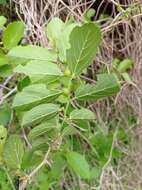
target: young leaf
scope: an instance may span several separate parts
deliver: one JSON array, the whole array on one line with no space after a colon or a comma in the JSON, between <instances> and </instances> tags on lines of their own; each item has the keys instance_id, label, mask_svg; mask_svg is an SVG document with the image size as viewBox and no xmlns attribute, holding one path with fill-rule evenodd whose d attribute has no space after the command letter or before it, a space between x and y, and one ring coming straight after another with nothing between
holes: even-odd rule
<instances>
[{"instance_id":1,"label":"young leaf","mask_svg":"<svg viewBox=\"0 0 142 190\"><path fill-rule=\"evenodd\" d=\"M9 51L8 55L13 57L22 58L30 60L30 59L33 60L50 61L57 61L57 54L54 52L42 47L33 45L30 45L26 46L20 46L13 48Z\"/></svg>"},{"instance_id":2,"label":"young leaf","mask_svg":"<svg viewBox=\"0 0 142 190\"><path fill-rule=\"evenodd\" d=\"M7 166L12 169L20 169L21 167L22 160L24 153L24 147L22 142L20 136L16 135L11 135L5 145L4 150L3 157L4 155L4 160Z\"/></svg>"},{"instance_id":3,"label":"young leaf","mask_svg":"<svg viewBox=\"0 0 142 190\"><path fill-rule=\"evenodd\" d=\"M19 65L15 68L14 72L20 73L24 73L25 75L32 76L36 75L37 76L55 76L59 77L57 76L62 76L62 73L60 69L57 64L51 63L52 62L43 61L39 61L36 60L28 62L26 66Z\"/></svg>"},{"instance_id":4,"label":"young leaf","mask_svg":"<svg viewBox=\"0 0 142 190\"><path fill-rule=\"evenodd\" d=\"M9 24L4 32L2 40L5 48L8 49L10 49L18 45L19 42L24 35L24 24L22 22L18 21L16 22L14 22Z\"/></svg>"},{"instance_id":5,"label":"young leaf","mask_svg":"<svg viewBox=\"0 0 142 190\"><path fill-rule=\"evenodd\" d=\"M56 17L54 18L48 23L47 28L47 34L48 38L52 44L52 45L56 47L58 45L56 44L59 39L62 32L63 27L64 29L64 24L61 19L60 19Z\"/></svg>"},{"instance_id":6,"label":"young leaf","mask_svg":"<svg viewBox=\"0 0 142 190\"><path fill-rule=\"evenodd\" d=\"M56 115L59 111L59 106L54 104L48 103L50 104L42 104L38 106L35 107L29 111L25 112L23 116L22 123L21 122L22 127L26 127L31 126L38 124L43 121L50 119L56 116Z\"/></svg>"},{"instance_id":7,"label":"young leaf","mask_svg":"<svg viewBox=\"0 0 142 190\"><path fill-rule=\"evenodd\" d=\"M114 95L118 93L120 89L120 85L119 83L113 74L99 74L97 78L99 79L95 85L89 85L91 84L84 85L80 87L76 90L76 98L80 100L97 100L106 97Z\"/></svg>"},{"instance_id":8,"label":"young leaf","mask_svg":"<svg viewBox=\"0 0 142 190\"><path fill-rule=\"evenodd\" d=\"M80 27L78 27L78 26L73 29L70 36L70 42L71 46L70 49L67 50L67 58L68 66L72 73L76 75L77 75L81 74L83 70L87 68L91 63L92 65L93 60L95 57L96 53L101 41L101 33L100 28L96 25L92 23L88 23L86 24L85 24Z\"/></svg>"},{"instance_id":9,"label":"young leaf","mask_svg":"<svg viewBox=\"0 0 142 190\"><path fill-rule=\"evenodd\" d=\"M85 157L80 154L76 152L68 152L66 156L67 160L67 161L69 165L77 175L78 175L83 179L90 179L90 170L88 162L86 161Z\"/></svg>"},{"instance_id":10,"label":"young leaf","mask_svg":"<svg viewBox=\"0 0 142 190\"><path fill-rule=\"evenodd\" d=\"M57 98L62 92L60 91L51 91L46 88L46 85L42 84L34 84L36 85L31 85L27 87L24 88L22 92L17 93L14 99L13 104L13 108L17 110L24 110L31 109L33 107L38 105L42 103L47 103L51 102Z\"/></svg>"},{"instance_id":11,"label":"young leaf","mask_svg":"<svg viewBox=\"0 0 142 190\"><path fill-rule=\"evenodd\" d=\"M71 48L70 47L69 39L71 31L74 29L72 28L76 28L74 27L78 25L75 23L67 24L69 23L65 24L64 28L58 41L57 42L57 47L59 51L59 57L62 62L67 62L67 57L66 55L67 49Z\"/></svg>"},{"instance_id":12,"label":"young leaf","mask_svg":"<svg viewBox=\"0 0 142 190\"><path fill-rule=\"evenodd\" d=\"M131 68L133 63L131 59L124 59L123 61L119 63L118 68L117 68L120 73L124 73L125 72L129 69Z\"/></svg>"},{"instance_id":13,"label":"young leaf","mask_svg":"<svg viewBox=\"0 0 142 190\"><path fill-rule=\"evenodd\" d=\"M73 120L94 120L95 118L94 113L91 111L85 108L80 108L82 109L77 109L72 111L70 114L70 119Z\"/></svg>"},{"instance_id":14,"label":"young leaf","mask_svg":"<svg viewBox=\"0 0 142 190\"><path fill-rule=\"evenodd\" d=\"M66 50L69 49L70 45L69 42L69 38L70 34L73 29L77 24L75 23L70 23L72 24L62 22L62 20L59 20L61 19L55 17L55 18L52 19L47 26L47 35L53 46L55 46L59 53L59 57L62 62L66 62L67 61L66 58Z\"/></svg>"}]
</instances>

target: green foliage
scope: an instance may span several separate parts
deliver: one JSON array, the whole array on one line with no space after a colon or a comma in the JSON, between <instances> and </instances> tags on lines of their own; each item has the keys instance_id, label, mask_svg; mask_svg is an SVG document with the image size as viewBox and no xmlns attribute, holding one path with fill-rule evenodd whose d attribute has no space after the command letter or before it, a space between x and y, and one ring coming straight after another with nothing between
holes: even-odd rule
<instances>
[{"instance_id":1,"label":"green foliage","mask_svg":"<svg viewBox=\"0 0 142 190\"><path fill-rule=\"evenodd\" d=\"M0 0L0 5L5 5L7 2L7 0Z\"/></svg>"},{"instance_id":2,"label":"green foliage","mask_svg":"<svg viewBox=\"0 0 142 190\"><path fill-rule=\"evenodd\" d=\"M85 22L90 22L92 17L94 17L96 12L95 9L91 8L84 13L84 19L87 21Z\"/></svg>"},{"instance_id":3,"label":"green foliage","mask_svg":"<svg viewBox=\"0 0 142 190\"><path fill-rule=\"evenodd\" d=\"M80 177L76 179L88 181L88 186L90 181L99 177L102 168L109 158L113 141L113 137L98 133L97 129L93 130L96 123L95 114L87 107L88 101L101 99L107 97L116 95L120 89L120 85L118 80L114 74L104 73L97 75L97 82L93 84L89 84L81 77L87 73L87 67L92 64L101 43L101 31L99 26L92 22L79 23L66 21L65 23L58 18L53 18L47 26L47 36L51 45L50 49L33 45L18 45L23 37L24 27L21 22L15 22L8 25L4 30L3 37L3 46L0 52L0 71L1 79L14 74L13 81L9 83L10 88L16 86L15 90L10 94L6 105L12 105L12 109L5 107L0 114L0 123L4 125L9 125L10 127L7 140L5 145L6 136L5 132L4 140L1 144L3 154L2 155L3 162L10 172L14 172L14 175L20 176L21 183L25 183L24 179L30 180L27 183L35 177L38 183L27 186L27 189L49 189L53 187L53 189L62 189L59 182L63 175L71 176L75 175ZM99 163L93 171L95 167L89 155L92 154L95 160L94 164ZM85 145L90 153L86 155L83 147ZM14 115L14 117L11 117L11 109ZM6 23L3 20L2 27ZM87 14L94 15L91 12Z\"/></svg>"},{"instance_id":4,"label":"green foliage","mask_svg":"<svg viewBox=\"0 0 142 190\"><path fill-rule=\"evenodd\" d=\"M14 48L11 49L8 54L9 56L23 59L43 61L55 61L57 60L57 56L55 52L39 46L33 46L30 45L26 46L18 46Z\"/></svg>"},{"instance_id":5,"label":"green foliage","mask_svg":"<svg viewBox=\"0 0 142 190\"><path fill-rule=\"evenodd\" d=\"M10 23L7 27L4 32L2 41L4 46L4 48L8 49L8 50L18 45L19 42L24 35L24 26L22 22L12 22L14 23Z\"/></svg>"},{"instance_id":6,"label":"green foliage","mask_svg":"<svg viewBox=\"0 0 142 190\"><path fill-rule=\"evenodd\" d=\"M13 108L17 110L27 110L33 107L42 103L46 102L46 103L54 101L62 92L58 90L49 90L47 89L45 84L35 84L25 87L22 91L22 92L17 93L14 99L13 104Z\"/></svg>"},{"instance_id":7,"label":"green foliage","mask_svg":"<svg viewBox=\"0 0 142 190\"><path fill-rule=\"evenodd\" d=\"M116 75L117 75L130 84L134 84L133 83L130 76L129 75L128 71L132 68L133 62L132 60L127 58L127 59L122 60L122 61L116 58L115 58L112 63L113 63L117 72Z\"/></svg>"},{"instance_id":8,"label":"green foliage","mask_svg":"<svg viewBox=\"0 0 142 190\"><path fill-rule=\"evenodd\" d=\"M66 154L67 160L67 161L69 165L76 173L78 175L82 178L85 179L89 179L90 177L90 172L89 165L84 157L85 156L83 156L80 154L76 152L70 152Z\"/></svg>"},{"instance_id":9,"label":"green foliage","mask_svg":"<svg viewBox=\"0 0 142 190\"><path fill-rule=\"evenodd\" d=\"M26 64L28 65L23 66L19 65L16 67L14 71L17 73L24 73L25 75L32 76L53 76L57 77L62 76L62 73L57 65L53 63L49 62L47 64L47 61L31 61Z\"/></svg>"},{"instance_id":10,"label":"green foliage","mask_svg":"<svg viewBox=\"0 0 142 190\"><path fill-rule=\"evenodd\" d=\"M9 105L5 103L1 106L0 111L0 125L4 125L5 126L9 123L11 116L11 109Z\"/></svg>"},{"instance_id":11,"label":"green foliage","mask_svg":"<svg viewBox=\"0 0 142 190\"><path fill-rule=\"evenodd\" d=\"M9 181L8 182L8 178L6 172L2 169L0 169L0 189L5 190L11 190L12 189Z\"/></svg>"},{"instance_id":12,"label":"green foliage","mask_svg":"<svg viewBox=\"0 0 142 190\"><path fill-rule=\"evenodd\" d=\"M97 100L101 98L103 98L109 96L115 95L120 90L120 86L118 81L116 77L115 79L115 76L111 74L99 74L98 76L98 80L96 84L94 85L86 84L79 87L76 91L76 98L80 100Z\"/></svg>"},{"instance_id":13,"label":"green foliage","mask_svg":"<svg viewBox=\"0 0 142 190\"><path fill-rule=\"evenodd\" d=\"M71 46L70 49L67 50L67 58L68 66L72 73L72 74L77 75L81 74L85 68L86 69L92 63L94 59L99 46L101 42L101 33L99 27L93 23L88 23L81 26L78 26L73 29L70 36L70 42Z\"/></svg>"},{"instance_id":14,"label":"green foliage","mask_svg":"<svg viewBox=\"0 0 142 190\"><path fill-rule=\"evenodd\" d=\"M24 153L24 148L23 143L21 139L18 135L11 135L8 139L4 148L4 152L3 154L4 160L6 164L9 168L16 169L20 169L21 167L22 160Z\"/></svg>"},{"instance_id":15,"label":"green foliage","mask_svg":"<svg viewBox=\"0 0 142 190\"><path fill-rule=\"evenodd\" d=\"M31 139L36 139L38 137L43 135L44 134L45 134L54 129L57 130L58 130L58 128L56 118L49 120L42 123L38 125L31 130L28 135L29 139L33 140Z\"/></svg>"},{"instance_id":16,"label":"green foliage","mask_svg":"<svg viewBox=\"0 0 142 190\"><path fill-rule=\"evenodd\" d=\"M42 104L35 107L31 109L31 110L24 113L21 125L24 127L30 126L33 125L31 126L38 124L47 119L50 119L56 116L56 115L59 111L59 106L51 103L47 104Z\"/></svg>"},{"instance_id":17,"label":"green foliage","mask_svg":"<svg viewBox=\"0 0 142 190\"><path fill-rule=\"evenodd\" d=\"M2 164L2 157L4 146L6 141L7 135L7 129L2 125L0 125L0 164Z\"/></svg>"},{"instance_id":18,"label":"green foliage","mask_svg":"<svg viewBox=\"0 0 142 190\"><path fill-rule=\"evenodd\" d=\"M124 73L126 71L130 68L131 68L132 64L133 63L131 59L126 59L122 61L121 61L118 66L118 70L120 73Z\"/></svg>"},{"instance_id":19,"label":"green foliage","mask_svg":"<svg viewBox=\"0 0 142 190\"><path fill-rule=\"evenodd\" d=\"M77 24L78 23L73 23L69 24L68 22L65 23L60 20L61 19L54 17L56 18L53 18L47 26L47 34L51 44L58 52L60 60L63 62L67 62L66 51L70 46L69 39L70 34L73 29Z\"/></svg>"},{"instance_id":20,"label":"green foliage","mask_svg":"<svg viewBox=\"0 0 142 190\"><path fill-rule=\"evenodd\" d=\"M73 120L90 120L90 121L95 119L95 117L94 113L89 110L85 108L80 108L82 109L77 109L72 111L70 114L70 119Z\"/></svg>"},{"instance_id":21,"label":"green foliage","mask_svg":"<svg viewBox=\"0 0 142 190\"><path fill-rule=\"evenodd\" d=\"M4 16L0 16L0 29L2 29L5 24L6 24L7 20Z\"/></svg>"}]
</instances>

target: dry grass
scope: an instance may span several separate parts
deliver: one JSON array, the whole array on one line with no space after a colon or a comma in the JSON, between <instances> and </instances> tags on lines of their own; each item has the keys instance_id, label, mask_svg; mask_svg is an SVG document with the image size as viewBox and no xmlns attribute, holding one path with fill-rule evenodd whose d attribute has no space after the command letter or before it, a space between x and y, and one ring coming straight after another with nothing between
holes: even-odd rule
<instances>
[{"instance_id":1,"label":"dry grass","mask_svg":"<svg viewBox=\"0 0 142 190\"><path fill-rule=\"evenodd\" d=\"M124 124L129 126L128 122L125 116L127 115L131 116L131 114L136 115L137 119L137 125L138 125L136 134L141 140L142 134L141 130L142 124L142 59L142 10L141 6L142 2L141 0L102 0L98 7L96 14L95 20L103 9L107 9L107 4L111 3L111 12L108 14L112 15L112 19L108 18L102 25L103 37L103 44L101 49L97 56L95 64L91 68L92 78L97 70L103 68L112 69L112 60L116 57L122 59L130 57L134 63L133 68L130 72L130 75L133 81L133 86L123 81L121 91L115 100L115 105L112 106L112 101L106 100L92 105L92 109L97 113L99 123L105 128L112 118L116 119L120 118L123 120ZM48 43L45 33L45 27L48 21L54 16L58 16L65 19L71 15L75 16L77 20L82 20L82 14L85 10L90 8L94 4L93 0L88 1L86 0L65 0L67 1L59 0L13 0L16 8L17 14L21 20L22 20L26 23L27 31L27 39L28 43L41 44L45 47ZM139 147L140 143L136 142L134 144L138 146L132 146L131 151L127 150L125 160L120 160L119 167L115 169L111 166L107 167L104 173L101 189L104 190L135 190L140 184L142 187L142 153ZM122 9L119 13L116 8L120 5ZM106 7L104 7L104 2L106 3Z\"/></svg>"},{"instance_id":2,"label":"dry grass","mask_svg":"<svg viewBox=\"0 0 142 190\"><path fill-rule=\"evenodd\" d=\"M35 44L39 43L43 45L47 45L47 39L45 33L45 26L50 19L55 16L61 17L64 19L69 16L73 15L79 20L80 20L82 16L82 12L87 9L87 7L92 5L94 1L87 1L85 0L82 4L82 0L71 0L67 1L59 0L12 0L15 4L17 12L21 20L22 20L26 23L28 36L30 36L30 38L28 38L28 41Z\"/></svg>"}]
</instances>

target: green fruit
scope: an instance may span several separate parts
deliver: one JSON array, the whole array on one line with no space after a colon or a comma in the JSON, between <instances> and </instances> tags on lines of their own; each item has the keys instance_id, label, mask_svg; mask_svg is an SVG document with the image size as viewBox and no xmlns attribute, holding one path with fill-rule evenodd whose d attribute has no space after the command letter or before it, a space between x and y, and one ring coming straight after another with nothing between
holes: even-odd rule
<instances>
[{"instance_id":1,"label":"green fruit","mask_svg":"<svg viewBox=\"0 0 142 190\"><path fill-rule=\"evenodd\" d=\"M71 71L68 69L67 68L64 72L64 75L67 76L71 76Z\"/></svg>"},{"instance_id":2,"label":"green fruit","mask_svg":"<svg viewBox=\"0 0 142 190\"><path fill-rule=\"evenodd\" d=\"M70 92L71 91L67 88L64 88L63 91L63 95L65 96L69 96Z\"/></svg>"}]
</instances>

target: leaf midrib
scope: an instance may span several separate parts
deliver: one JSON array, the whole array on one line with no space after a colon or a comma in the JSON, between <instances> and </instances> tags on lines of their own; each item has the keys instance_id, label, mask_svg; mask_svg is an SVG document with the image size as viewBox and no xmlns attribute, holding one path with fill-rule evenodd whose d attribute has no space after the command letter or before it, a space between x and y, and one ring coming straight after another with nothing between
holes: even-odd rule
<instances>
[{"instance_id":1,"label":"leaf midrib","mask_svg":"<svg viewBox=\"0 0 142 190\"><path fill-rule=\"evenodd\" d=\"M41 114L43 115L35 118L37 119L35 119L30 122L29 123L28 125L27 123L22 126L25 126L30 125L37 120L42 119L44 117L49 115L49 116L54 113L56 114L58 111L59 110L50 112L50 114L45 113L47 114Z\"/></svg>"},{"instance_id":2,"label":"leaf midrib","mask_svg":"<svg viewBox=\"0 0 142 190\"><path fill-rule=\"evenodd\" d=\"M78 57L76 67L75 65L74 73L76 73L76 70L80 61L85 48L84 47L86 46L88 37L90 32L89 30L86 36L86 38L84 42L80 53Z\"/></svg>"},{"instance_id":3,"label":"leaf midrib","mask_svg":"<svg viewBox=\"0 0 142 190\"><path fill-rule=\"evenodd\" d=\"M77 96L77 98L83 97L87 95L92 95L93 94L95 90L93 92L84 94L81 96ZM99 93L107 89L107 90L111 90L109 89L114 88L114 85L113 87L107 88L103 88L102 90L98 90L97 93ZM116 87L116 86L115 85L115 87Z\"/></svg>"}]
</instances>

